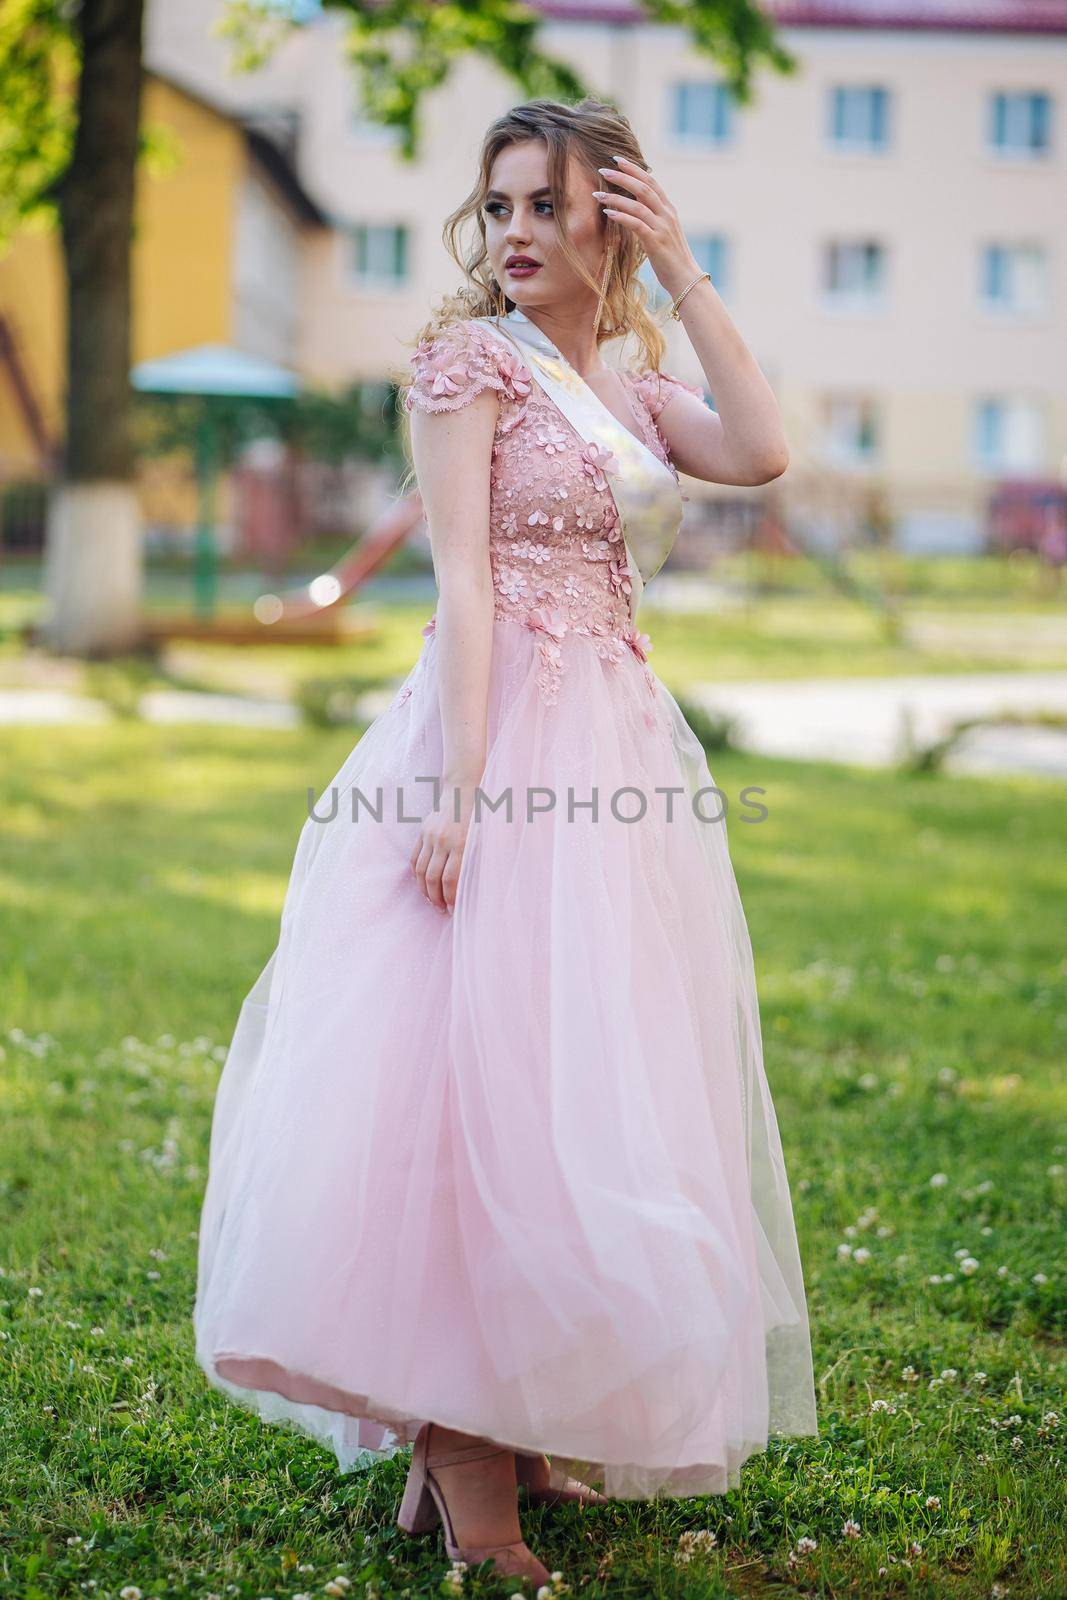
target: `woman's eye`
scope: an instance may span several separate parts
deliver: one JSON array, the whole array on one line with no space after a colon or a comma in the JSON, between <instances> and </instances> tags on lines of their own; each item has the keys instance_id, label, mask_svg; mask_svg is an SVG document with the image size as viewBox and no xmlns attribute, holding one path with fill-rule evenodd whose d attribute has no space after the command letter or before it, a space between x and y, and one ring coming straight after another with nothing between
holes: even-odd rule
<instances>
[{"instance_id":1,"label":"woman's eye","mask_svg":"<svg viewBox=\"0 0 1067 1600\"><path fill-rule=\"evenodd\" d=\"M483 208L486 214L491 215L496 215L506 209L500 202L487 202ZM535 209L544 208L550 215L552 208L552 201L539 201L535 203Z\"/></svg>"}]
</instances>

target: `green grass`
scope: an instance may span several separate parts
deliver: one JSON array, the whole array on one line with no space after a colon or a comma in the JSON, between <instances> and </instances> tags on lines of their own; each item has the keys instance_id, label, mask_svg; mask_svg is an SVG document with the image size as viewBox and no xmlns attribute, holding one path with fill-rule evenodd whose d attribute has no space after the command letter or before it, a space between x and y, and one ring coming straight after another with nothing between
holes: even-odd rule
<instances>
[{"instance_id":1,"label":"green grass","mask_svg":"<svg viewBox=\"0 0 1067 1600\"><path fill-rule=\"evenodd\" d=\"M770 816L758 827L731 818L731 842L756 950L768 1068L785 1144L810 1299L821 1431L817 1439L771 1442L728 1496L526 1514L526 1537L578 1596L699 1600L728 1595L919 1595L1053 1597L1067 1593L1062 1507L1063 1371L1064 1052L1067 895L1062 789L1050 783L902 776L716 755L712 774L729 797L761 784ZM0 1594L113 1597L132 1584L147 1598L322 1595L336 1574L351 1579L351 1598L436 1595L448 1564L436 1539L408 1539L393 1525L404 1460L342 1478L330 1453L289 1430L267 1427L208 1387L194 1360L190 1316L213 1091L240 1002L271 949L308 787L323 788L351 746L352 734L164 728L129 722L102 729L5 730L0 898L7 912L0 947L0 1239ZM714 1531L718 1548L682 1566L673 1559L682 1532ZM517 1585L468 1576L465 1594L507 1597Z\"/></svg>"}]
</instances>

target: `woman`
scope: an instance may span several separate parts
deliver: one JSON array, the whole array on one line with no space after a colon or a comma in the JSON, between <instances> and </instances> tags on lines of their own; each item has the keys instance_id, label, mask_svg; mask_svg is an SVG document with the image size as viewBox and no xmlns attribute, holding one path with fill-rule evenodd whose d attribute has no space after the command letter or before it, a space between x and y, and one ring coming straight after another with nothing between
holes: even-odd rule
<instances>
[{"instance_id":1,"label":"woman","mask_svg":"<svg viewBox=\"0 0 1067 1600\"><path fill-rule=\"evenodd\" d=\"M476 190L450 221L446 237L468 280L417 345L404 402L440 594L420 658L390 708L372 723L301 831L275 952L244 1003L218 1091L200 1247L196 1352L211 1382L241 1403L331 1443L343 1470L415 1444L399 1523L413 1533L443 1521L448 1554L544 1582L547 1570L522 1541L516 1501L722 1493L770 1433L813 1434L816 1424L805 1297L782 1150L762 1061L751 950L705 753L647 660L649 642L634 621L641 590L667 555L682 513L677 468L710 481L756 485L778 476L788 460L777 405L621 115L607 105L537 100L510 111L487 131ZM718 405L657 368L664 345L635 274L646 256L690 337ZM600 343L634 333L651 367L611 369ZM457 251L458 229L475 219L471 258Z\"/></svg>"}]
</instances>

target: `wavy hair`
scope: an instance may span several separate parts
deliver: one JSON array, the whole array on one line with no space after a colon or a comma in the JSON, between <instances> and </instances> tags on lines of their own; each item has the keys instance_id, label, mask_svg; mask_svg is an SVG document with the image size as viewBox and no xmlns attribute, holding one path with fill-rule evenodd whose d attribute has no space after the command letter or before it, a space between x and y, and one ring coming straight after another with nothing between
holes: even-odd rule
<instances>
[{"instance_id":1,"label":"wavy hair","mask_svg":"<svg viewBox=\"0 0 1067 1600\"><path fill-rule=\"evenodd\" d=\"M490 125L481 144L478 179L470 194L445 220L442 239L465 277L464 285L445 297L418 333L417 342L428 340L462 319L506 314L515 306L489 267L483 210L497 154L512 144L539 138L547 147L549 180L558 246L577 274L599 295L594 326L598 344L633 333L651 370L657 370L667 344L652 314L647 290L636 274L647 255L635 234L613 218L600 214L607 251L600 281L593 277L570 241L564 222L568 165L572 157L610 191L612 179L596 171L601 166L611 167L613 154L620 154L642 166L647 165L629 121L615 106L588 96L573 105L547 98L534 99L509 109ZM400 410L412 375L409 368L399 385L398 404ZM629 193L621 184L614 192Z\"/></svg>"}]
</instances>

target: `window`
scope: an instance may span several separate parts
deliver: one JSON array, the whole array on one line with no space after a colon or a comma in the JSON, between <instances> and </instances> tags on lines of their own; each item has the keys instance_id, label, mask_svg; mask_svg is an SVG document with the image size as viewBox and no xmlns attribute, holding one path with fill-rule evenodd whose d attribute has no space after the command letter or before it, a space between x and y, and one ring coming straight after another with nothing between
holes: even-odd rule
<instances>
[{"instance_id":1,"label":"window","mask_svg":"<svg viewBox=\"0 0 1067 1600\"><path fill-rule=\"evenodd\" d=\"M878 308L884 296L886 277L886 251L877 240L832 240L825 245L823 259L822 285L825 302L834 309L869 310Z\"/></svg>"},{"instance_id":2,"label":"window","mask_svg":"<svg viewBox=\"0 0 1067 1600\"><path fill-rule=\"evenodd\" d=\"M984 245L980 252L979 295L983 309L1002 314L1023 316L1039 314L1047 308L1047 259L1044 247L1038 244L1008 244L996 242Z\"/></svg>"},{"instance_id":3,"label":"window","mask_svg":"<svg viewBox=\"0 0 1067 1600\"><path fill-rule=\"evenodd\" d=\"M975 404L973 420L972 451L975 463L980 468L1001 473L1027 473L1041 470L1044 463L1044 417L1040 407L1034 400L1024 397L982 396Z\"/></svg>"},{"instance_id":4,"label":"window","mask_svg":"<svg viewBox=\"0 0 1067 1600\"><path fill-rule=\"evenodd\" d=\"M869 395L840 394L828 397L823 404L823 454L828 464L841 468L864 466L876 460L880 451L879 422L876 403Z\"/></svg>"},{"instance_id":5,"label":"window","mask_svg":"<svg viewBox=\"0 0 1067 1600\"><path fill-rule=\"evenodd\" d=\"M671 302L672 297L663 289L655 275L650 263L646 258L638 269L637 277L646 288L650 307L655 310L668 307Z\"/></svg>"},{"instance_id":6,"label":"window","mask_svg":"<svg viewBox=\"0 0 1067 1600\"><path fill-rule=\"evenodd\" d=\"M996 154L1037 158L1047 155L1051 148L1051 97L1044 92L1000 91L990 95L988 103L987 141L990 149Z\"/></svg>"},{"instance_id":7,"label":"window","mask_svg":"<svg viewBox=\"0 0 1067 1600\"><path fill-rule=\"evenodd\" d=\"M852 151L879 151L887 148L889 141L889 93L883 86L838 85L831 88L828 95L828 117L827 134L829 142L834 148Z\"/></svg>"},{"instance_id":8,"label":"window","mask_svg":"<svg viewBox=\"0 0 1067 1600\"><path fill-rule=\"evenodd\" d=\"M726 144L732 139L734 130L734 98L727 83L711 81L688 81L675 83L671 89L671 132L674 139L681 143L704 146Z\"/></svg>"},{"instance_id":9,"label":"window","mask_svg":"<svg viewBox=\"0 0 1067 1600\"><path fill-rule=\"evenodd\" d=\"M727 292L730 255L728 241L725 236L718 234L686 234L700 270L709 272L715 289L725 298ZM638 269L637 277L647 290L651 307L658 310L668 308L673 298L662 288L647 258Z\"/></svg>"},{"instance_id":10,"label":"window","mask_svg":"<svg viewBox=\"0 0 1067 1600\"><path fill-rule=\"evenodd\" d=\"M689 235L689 243L700 269L710 273L712 282L717 291L725 297L729 286L730 251L727 238L723 234Z\"/></svg>"},{"instance_id":11,"label":"window","mask_svg":"<svg viewBox=\"0 0 1067 1600\"><path fill-rule=\"evenodd\" d=\"M352 272L357 283L372 287L402 284L408 277L408 228L402 224L358 224L351 229L352 249Z\"/></svg>"}]
</instances>

